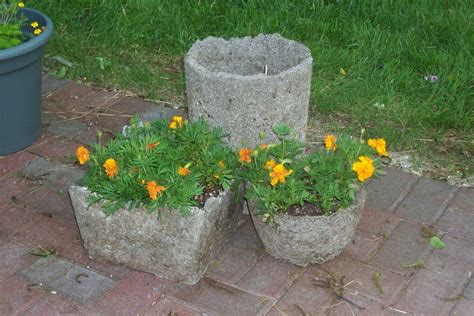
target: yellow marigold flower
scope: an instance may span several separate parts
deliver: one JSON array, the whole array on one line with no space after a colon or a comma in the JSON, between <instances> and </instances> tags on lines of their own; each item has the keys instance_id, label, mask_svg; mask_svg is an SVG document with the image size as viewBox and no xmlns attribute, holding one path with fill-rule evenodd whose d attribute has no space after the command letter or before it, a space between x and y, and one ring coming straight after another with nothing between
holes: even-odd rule
<instances>
[{"instance_id":1,"label":"yellow marigold flower","mask_svg":"<svg viewBox=\"0 0 474 316\"><path fill-rule=\"evenodd\" d=\"M143 179L141 181L142 186L143 185L144 185L146 181Z\"/></svg>"},{"instance_id":2,"label":"yellow marigold flower","mask_svg":"<svg viewBox=\"0 0 474 316\"><path fill-rule=\"evenodd\" d=\"M25 6L26 5L22 2L19 2L18 5L19 8L24 8Z\"/></svg>"},{"instance_id":3,"label":"yellow marigold flower","mask_svg":"<svg viewBox=\"0 0 474 316\"><path fill-rule=\"evenodd\" d=\"M79 161L80 164L82 165L86 163L89 159L89 150L82 146L81 146L77 148L76 152L76 156Z\"/></svg>"},{"instance_id":4,"label":"yellow marigold flower","mask_svg":"<svg viewBox=\"0 0 474 316\"><path fill-rule=\"evenodd\" d=\"M386 143L384 139L369 139L368 141L368 145L376 150L379 155L387 157L388 155L387 151L386 150Z\"/></svg>"},{"instance_id":5,"label":"yellow marigold flower","mask_svg":"<svg viewBox=\"0 0 474 316\"><path fill-rule=\"evenodd\" d=\"M40 29L35 29L33 33L35 34L33 35L37 35L41 34L42 30Z\"/></svg>"},{"instance_id":6,"label":"yellow marigold flower","mask_svg":"<svg viewBox=\"0 0 474 316\"><path fill-rule=\"evenodd\" d=\"M37 28L39 26L38 22L34 21L36 22L31 23L31 25L33 28Z\"/></svg>"},{"instance_id":7,"label":"yellow marigold flower","mask_svg":"<svg viewBox=\"0 0 474 316\"><path fill-rule=\"evenodd\" d=\"M250 163L251 161L251 157L252 151L248 148L241 148L239 152L239 159L241 162Z\"/></svg>"},{"instance_id":8,"label":"yellow marigold flower","mask_svg":"<svg viewBox=\"0 0 474 316\"><path fill-rule=\"evenodd\" d=\"M259 147L262 151L263 150L268 149L268 144L260 144Z\"/></svg>"},{"instance_id":9,"label":"yellow marigold flower","mask_svg":"<svg viewBox=\"0 0 474 316\"><path fill-rule=\"evenodd\" d=\"M108 177L112 178L113 177L118 174L118 169L117 164L115 160L111 158L107 159L103 165L103 166Z\"/></svg>"},{"instance_id":10,"label":"yellow marigold flower","mask_svg":"<svg viewBox=\"0 0 474 316\"><path fill-rule=\"evenodd\" d=\"M214 174L213 177L218 180L220 179L220 176L218 174Z\"/></svg>"},{"instance_id":11,"label":"yellow marigold flower","mask_svg":"<svg viewBox=\"0 0 474 316\"><path fill-rule=\"evenodd\" d=\"M291 174L292 174L292 170L288 170L282 165L284 164L277 164L272 170L270 173L270 177L272 178L271 183L272 187L278 184L279 182L284 183L285 183L285 178Z\"/></svg>"},{"instance_id":12,"label":"yellow marigold flower","mask_svg":"<svg viewBox=\"0 0 474 316\"><path fill-rule=\"evenodd\" d=\"M270 170L274 168L276 164L276 162L272 159L270 160L266 162L265 161L264 168L265 169Z\"/></svg>"},{"instance_id":13,"label":"yellow marigold flower","mask_svg":"<svg viewBox=\"0 0 474 316\"><path fill-rule=\"evenodd\" d=\"M157 184L155 181L149 181L147 184L147 189L151 200L156 200L159 193L161 195L163 191L167 190L166 189L165 187L158 185Z\"/></svg>"},{"instance_id":14,"label":"yellow marigold flower","mask_svg":"<svg viewBox=\"0 0 474 316\"><path fill-rule=\"evenodd\" d=\"M325 141L325 148L328 150L336 150L337 146L336 143L337 137L332 134L330 134L326 136Z\"/></svg>"},{"instance_id":15,"label":"yellow marigold flower","mask_svg":"<svg viewBox=\"0 0 474 316\"><path fill-rule=\"evenodd\" d=\"M369 158L365 156L359 156L358 161L354 162L353 167L352 165L352 170L356 172L359 182L363 182L367 179L373 175L375 169L373 163L373 161Z\"/></svg>"},{"instance_id":16,"label":"yellow marigold flower","mask_svg":"<svg viewBox=\"0 0 474 316\"><path fill-rule=\"evenodd\" d=\"M169 127L173 129L182 128L183 124L183 121L182 116L173 116L171 121Z\"/></svg>"},{"instance_id":17,"label":"yellow marigold flower","mask_svg":"<svg viewBox=\"0 0 474 316\"><path fill-rule=\"evenodd\" d=\"M225 166L225 164L223 160L220 160L218 163L219 167L224 168Z\"/></svg>"},{"instance_id":18,"label":"yellow marigold flower","mask_svg":"<svg viewBox=\"0 0 474 316\"><path fill-rule=\"evenodd\" d=\"M178 168L178 174L184 176L185 176L189 175L190 171L190 169L186 167L182 167L181 164Z\"/></svg>"}]
</instances>

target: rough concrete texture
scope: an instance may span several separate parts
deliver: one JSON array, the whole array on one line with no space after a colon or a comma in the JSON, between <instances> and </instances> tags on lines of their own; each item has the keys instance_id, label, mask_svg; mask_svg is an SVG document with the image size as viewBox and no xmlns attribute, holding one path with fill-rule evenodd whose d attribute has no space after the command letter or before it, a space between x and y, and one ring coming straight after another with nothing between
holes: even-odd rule
<instances>
[{"instance_id":1,"label":"rough concrete texture","mask_svg":"<svg viewBox=\"0 0 474 316\"><path fill-rule=\"evenodd\" d=\"M148 210L140 208L129 211L125 209L118 210L114 215L106 217L101 208L100 203L88 207L87 197L91 194L85 187L72 186L69 191L81 235L84 241L84 245L91 257L117 264L122 264L135 269L152 273L161 277L189 284L194 284L198 282L205 272L209 264L233 231L237 229L240 223L239 214L242 208L241 202L236 206L233 192L229 191L222 192L219 196L209 198L202 209L194 207L190 216L183 217L179 210L162 209L159 218L157 213L150 214Z\"/></svg>"},{"instance_id":2,"label":"rough concrete texture","mask_svg":"<svg viewBox=\"0 0 474 316\"><path fill-rule=\"evenodd\" d=\"M366 194L366 190L361 190L356 196L354 203L350 207L340 210L336 213L329 216L292 216L284 214L275 216L275 222L277 226L269 224L265 224L260 217L255 215L257 210L253 201L249 203L250 214L256 230L265 247L265 250L274 257L278 259L283 259L299 266L305 266L312 263L322 263L332 259L341 253L353 236L365 204Z\"/></svg>"},{"instance_id":3,"label":"rough concrete texture","mask_svg":"<svg viewBox=\"0 0 474 316\"><path fill-rule=\"evenodd\" d=\"M189 114L191 121L203 116L211 125L221 127L230 134L229 143L233 146L242 146L255 147L259 142L259 132L263 131L267 134L263 142L276 142L277 138L272 131L272 127L278 124L286 124L293 129L295 137L304 142L306 134L312 66L312 59L310 50L302 44L283 38L279 34L265 35L260 34L256 37L233 38L228 41L220 38L209 37L202 41L198 41L192 46L185 59L186 90Z\"/></svg>"}]
</instances>

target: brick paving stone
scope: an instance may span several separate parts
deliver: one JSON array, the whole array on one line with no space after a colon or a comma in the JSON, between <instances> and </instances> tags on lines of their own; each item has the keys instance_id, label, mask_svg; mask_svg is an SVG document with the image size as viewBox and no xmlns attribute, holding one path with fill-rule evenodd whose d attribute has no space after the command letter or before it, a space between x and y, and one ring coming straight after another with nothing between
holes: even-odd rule
<instances>
[{"instance_id":1,"label":"brick paving stone","mask_svg":"<svg viewBox=\"0 0 474 316\"><path fill-rule=\"evenodd\" d=\"M190 316L197 316L202 315L202 312L173 301L168 298L163 298L154 305L150 310L145 313L145 315L169 315Z\"/></svg>"},{"instance_id":2,"label":"brick paving stone","mask_svg":"<svg viewBox=\"0 0 474 316\"><path fill-rule=\"evenodd\" d=\"M17 275L30 282L43 285L49 289L56 292L66 298L71 299L84 305L91 305L115 286L116 281L106 277L91 270L86 269L82 267L55 256L50 256L41 259L29 267L18 272Z\"/></svg>"},{"instance_id":3,"label":"brick paving stone","mask_svg":"<svg viewBox=\"0 0 474 316\"><path fill-rule=\"evenodd\" d=\"M86 307L56 294L49 294L38 301L27 310L23 315L26 316L33 316L42 315L46 316L53 315L99 315Z\"/></svg>"},{"instance_id":4,"label":"brick paving stone","mask_svg":"<svg viewBox=\"0 0 474 316\"><path fill-rule=\"evenodd\" d=\"M363 211L362 215L357 228L358 230L368 234L375 237L388 237L396 226L399 224L400 220L398 217L383 211L373 208L368 208L366 207Z\"/></svg>"},{"instance_id":5,"label":"brick paving stone","mask_svg":"<svg viewBox=\"0 0 474 316\"><path fill-rule=\"evenodd\" d=\"M438 222L438 227L448 232L474 241L474 219L474 189L470 188L461 188L457 193L450 205Z\"/></svg>"},{"instance_id":6,"label":"brick paving stone","mask_svg":"<svg viewBox=\"0 0 474 316\"><path fill-rule=\"evenodd\" d=\"M70 120L58 118L50 123L46 129L47 132L55 136L60 137L71 138L87 130L88 129L88 125L84 123L77 120Z\"/></svg>"},{"instance_id":7,"label":"brick paving stone","mask_svg":"<svg viewBox=\"0 0 474 316\"><path fill-rule=\"evenodd\" d=\"M252 221L249 219L242 225L241 225L234 235L230 237L229 245L248 251L250 251L258 257L264 254L265 252L263 245L254 228Z\"/></svg>"},{"instance_id":8,"label":"brick paving stone","mask_svg":"<svg viewBox=\"0 0 474 316\"><path fill-rule=\"evenodd\" d=\"M23 196L33 191L38 188L38 184L32 181L13 176L8 176L0 179L0 209L2 209L9 204L14 203L18 200Z\"/></svg>"},{"instance_id":9,"label":"brick paving stone","mask_svg":"<svg viewBox=\"0 0 474 316\"><path fill-rule=\"evenodd\" d=\"M60 162L65 163L70 163L75 161L75 152L77 147L81 145L69 140L58 137L54 137L47 134L43 134L34 145L28 148L28 153L29 152L48 159L53 159Z\"/></svg>"},{"instance_id":10,"label":"brick paving stone","mask_svg":"<svg viewBox=\"0 0 474 316\"><path fill-rule=\"evenodd\" d=\"M0 283L2 282L11 276L18 270L30 265L35 262L39 258L28 254L32 251L36 249L33 247L27 244L5 238L0 240Z\"/></svg>"},{"instance_id":11,"label":"brick paving stone","mask_svg":"<svg viewBox=\"0 0 474 316\"><path fill-rule=\"evenodd\" d=\"M460 299L456 304L452 311L451 310L450 315L457 316L469 316L474 314L474 300L472 300Z\"/></svg>"},{"instance_id":12,"label":"brick paving stone","mask_svg":"<svg viewBox=\"0 0 474 316\"><path fill-rule=\"evenodd\" d=\"M455 192L456 188L446 183L425 178L420 178L414 187L407 196L395 210L395 214L405 218L413 220L420 223L433 224L441 215Z\"/></svg>"},{"instance_id":13,"label":"brick paving stone","mask_svg":"<svg viewBox=\"0 0 474 316\"><path fill-rule=\"evenodd\" d=\"M23 226L14 233L15 238L28 242L34 245L40 246L46 249L55 249L58 254L69 259L80 263L85 264L90 261L83 246L77 226L60 222L54 219L45 217L36 213L34 219L31 223Z\"/></svg>"},{"instance_id":14,"label":"brick paving stone","mask_svg":"<svg viewBox=\"0 0 474 316\"><path fill-rule=\"evenodd\" d=\"M383 304L379 302L366 299L360 299L360 305L364 309L360 309L354 306L347 302L342 300L334 304L335 306L329 309L328 310L328 316L364 316L368 315L385 316L402 316L407 314L402 312L398 312Z\"/></svg>"},{"instance_id":15,"label":"brick paving stone","mask_svg":"<svg viewBox=\"0 0 474 316\"><path fill-rule=\"evenodd\" d=\"M87 116L87 121L88 123L103 131L108 131L115 134L116 133L121 132L123 126L128 124L130 117L125 116L119 113L115 113L109 110L102 113ZM105 115L99 115L101 114L107 114Z\"/></svg>"},{"instance_id":16,"label":"brick paving stone","mask_svg":"<svg viewBox=\"0 0 474 316\"><path fill-rule=\"evenodd\" d=\"M411 264L427 256L429 252L430 248L428 239L421 236L421 225L416 224L405 221L401 221L390 236L369 262L371 264L402 274L407 274L413 271L412 269L404 268L403 265L407 264Z\"/></svg>"},{"instance_id":17,"label":"brick paving stone","mask_svg":"<svg viewBox=\"0 0 474 316\"><path fill-rule=\"evenodd\" d=\"M327 274L316 266L307 267L303 276L299 278L270 311L269 315L323 315L328 311L329 307L337 301L336 297L326 288L320 287L315 285L315 279L325 277Z\"/></svg>"},{"instance_id":18,"label":"brick paving stone","mask_svg":"<svg viewBox=\"0 0 474 316\"><path fill-rule=\"evenodd\" d=\"M344 283L348 284L345 288L345 296L352 301L362 305L361 299L368 299L380 302L387 305L391 304L402 290L407 280L406 278L386 270L374 267L342 257L338 257L322 265L321 268L338 280L344 276ZM380 284L382 287L383 293L380 292L374 281L374 275L380 272Z\"/></svg>"},{"instance_id":19,"label":"brick paving stone","mask_svg":"<svg viewBox=\"0 0 474 316\"><path fill-rule=\"evenodd\" d=\"M91 109L105 108L118 101L118 93L106 91L102 89L72 82L71 82L58 92L51 95L48 99L50 106L46 107L46 110L60 112L69 112L67 116L76 116L91 111ZM80 113L73 113L78 112Z\"/></svg>"},{"instance_id":20,"label":"brick paving stone","mask_svg":"<svg viewBox=\"0 0 474 316\"><path fill-rule=\"evenodd\" d=\"M465 298L469 300L474 300L474 282L472 279L472 275L463 292L464 299Z\"/></svg>"},{"instance_id":21,"label":"brick paving stone","mask_svg":"<svg viewBox=\"0 0 474 316\"><path fill-rule=\"evenodd\" d=\"M85 145L98 143L98 133L101 132L102 134L102 143L104 144L114 137L114 133L110 132L111 131L104 130L97 126L93 125L92 126L88 126L87 130L82 132L73 138L74 141L80 144L84 144Z\"/></svg>"},{"instance_id":22,"label":"brick paving stone","mask_svg":"<svg viewBox=\"0 0 474 316\"><path fill-rule=\"evenodd\" d=\"M29 164L19 172L19 175L27 179L39 181L41 183L46 183L53 188L60 192L66 192L71 185L77 184L80 179L84 176L85 171L71 165L66 165L41 157L29 163Z\"/></svg>"},{"instance_id":23,"label":"brick paving stone","mask_svg":"<svg viewBox=\"0 0 474 316\"><path fill-rule=\"evenodd\" d=\"M127 276L131 271L131 270L124 266L116 265L101 261L99 260L91 259L87 262L86 266L91 268L111 278L116 280L120 280Z\"/></svg>"},{"instance_id":24,"label":"brick paving stone","mask_svg":"<svg viewBox=\"0 0 474 316\"><path fill-rule=\"evenodd\" d=\"M23 168L30 162L38 158L36 156L24 151L14 153L4 156L0 156L0 177L12 172Z\"/></svg>"},{"instance_id":25,"label":"brick paving stone","mask_svg":"<svg viewBox=\"0 0 474 316\"><path fill-rule=\"evenodd\" d=\"M100 300L93 308L103 314L108 314L113 315L117 314L128 315L132 315L142 314L147 310L163 295L175 286L177 283L160 278L147 273L135 271L130 274L125 278L111 291Z\"/></svg>"},{"instance_id":26,"label":"brick paving stone","mask_svg":"<svg viewBox=\"0 0 474 316\"><path fill-rule=\"evenodd\" d=\"M198 284L191 286L181 284L171 295L181 301L186 302L199 309L204 311L208 314L215 315L260 315L265 313L274 304L274 300L255 295L204 277Z\"/></svg>"},{"instance_id":27,"label":"brick paving stone","mask_svg":"<svg viewBox=\"0 0 474 316\"><path fill-rule=\"evenodd\" d=\"M300 276L302 272L301 268L286 262L280 260L276 260L269 255L263 255L258 261L242 278L237 284L238 287L249 292L277 299L287 291L296 278Z\"/></svg>"},{"instance_id":28,"label":"brick paving stone","mask_svg":"<svg viewBox=\"0 0 474 316\"><path fill-rule=\"evenodd\" d=\"M342 256L353 259L359 261L364 262L369 259L378 247L384 240L384 236L375 236L371 235L358 231L356 231L350 243L346 247L341 254Z\"/></svg>"},{"instance_id":29,"label":"brick paving stone","mask_svg":"<svg viewBox=\"0 0 474 316\"><path fill-rule=\"evenodd\" d=\"M414 174L405 172L392 168L384 168L387 174L373 179L367 186L367 198L365 206L367 208L371 208L381 210L388 212L393 212L394 209L404 196L408 193L410 189L417 180L418 176Z\"/></svg>"},{"instance_id":30,"label":"brick paving stone","mask_svg":"<svg viewBox=\"0 0 474 316\"><path fill-rule=\"evenodd\" d=\"M474 241L469 240L448 234L444 234L442 239L446 246L444 249L434 249L433 254L441 258L447 258L457 262L462 263L461 262L474 269Z\"/></svg>"},{"instance_id":31,"label":"brick paving stone","mask_svg":"<svg viewBox=\"0 0 474 316\"><path fill-rule=\"evenodd\" d=\"M56 191L45 186L28 195L21 199L21 203L30 208L47 217L53 217L65 222L75 225L76 222L74 212L67 192L59 193Z\"/></svg>"},{"instance_id":32,"label":"brick paving stone","mask_svg":"<svg viewBox=\"0 0 474 316\"><path fill-rule=\"evenodd\" d=\"M38 217L33 212L22 207L14 205L10 205L0 211L0 231L12 236L14 234L25 226L27 226L35 221Z\"/></svg>"},{"instance_id":33,"label":"brick paving stone","mask_svg":"<svg viewBox=\"0 0 474 316\"><path fill-rule=\"evenodd\" d=\"M43 76L42 85L42 96L47 97L56 92L62 89L67 86L70 82L68 80L62 79L52 76L45 75Z\"/></svg>"},{"instance_id":34,"label":"brick paving stone","mask_svg":"<svg viewBox=\"0 0 474 316\"><path fill-rule=\"evenodd\" d=\"M226 245L214 262L209 267L206 274L209 278L229 284L234 284L240 280L245 274L257 261L257 257L254 252L247 250L240 249L236 247Z\"/></svg>"},{"instance_id":35,"label":"brick paving stone","mask_svg":"<svg viewBox=\"0 0 474 316\"><path fill-rule=\"evenodd\" d=\"M418 271L395 306L397 308L404 310L408 310L416 314L433 315L447 315L455 303L452 299L462 293L463 287L468 278L468 272L465 266L446 259L441 259L435 256L431 256L426 263L426 268Z\"/></svg>"},{"instance_id":36,"label":"brick paving stone","mask_svg":"<svg viewBox=\"0 0 474 316\"><path fill-rule=\"evenodd\" d=\"M32 304L44 295L44 291L41 287L29 284L20 279L15 276L13 276L0 283L0 315L21 315Z\"/></svg>"},{"instance_id":37,"label":"brick paving stone","mask_svg":"<svg viewBox=\"0 0 474 316\"><path fill-rule=\"evenodd\" d=\"M122 98L112 106L109 109L109 110L118 112L117 113L133 115L139 113L145 112L152 109L156 104L136 97L126 97Z\"/></svg>"},{"instance_id":38,"label":"brick paving stone","mask_svg":"<svg viewBox=\"0 0 474 316\"><path fill-rule=\"evenodd\" d=\"M180 109L175 109L167 107L162 106L158 104L155 104L154 106L140 113L140 119L143 121L152 121L162 119L169 119L176 115L183 115L183 111Z\"/></svg>"}]
</instances>

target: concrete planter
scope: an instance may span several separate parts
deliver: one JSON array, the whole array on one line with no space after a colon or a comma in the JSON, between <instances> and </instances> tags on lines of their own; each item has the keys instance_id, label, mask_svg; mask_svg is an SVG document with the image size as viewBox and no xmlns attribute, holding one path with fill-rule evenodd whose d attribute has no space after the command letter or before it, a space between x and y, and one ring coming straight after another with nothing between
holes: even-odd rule
<instances>
[{"instance_id":1,"label":"concrete planter","mask_svg":"<svg viewBox=\"0 0 474 316\"><path fill-rule=\"evenodd\" d=\"M277 142L277 137L271 132L274 125L285 124L292 128L297 139L304 141L306 133L312 68L312 59L310 50L302 44L284 38L277 34L271 35L260 35L254 38L249 37L226 40L219 38L209 37L202 41L198 41L192 46L185 59L186 90L190 120L203 116L211 125L221 127L230 134L229 144L235 147L245 146L254 147L259 143L259 131L267 133L264 142Z\"/></svg>"},{"instance_id":2,"label":"concrete planter","mask_svg":"<svg viewBox=\"0 0 474 316\"><path fill-rule=\"evenodd\" d=\"M76 218L85 247L91 257L126 266L135 269L152 273L161 277L189 284L194 284L198 282L205 272L209 264L233 231L237 229L240 223L238 214L243 205L235 205L234 193L229 190L222 192L219 196L209 198L202 209L194 207L190 216L183 217L178 210L162 209L160 219L157 213L150 214L147 209L134 209L130 211L122 209L113 215L106 217L101 208L100 203L95 204L88 208L87 197L91 194L89 190L83 187L71 186L69 192Z\"/></svg>"},{"instance_id":3,"label":"concrete planter","mask_svg":"<svg viewBox=\"0 0 474 316\"><path fill-rule=\"evenodd\" d=\"M265 224L256 213L256 209L254 201L249 203L250 213L257 232L264 245L267 252L277 259L283 259L299 266L304 266L314 263L322 263L332 259L341 253L342 251L351 240L360 218L364 205L366 197L366 190L361 190L356 196L354 203L349 207L329 216L292 216L284 214L275 216L275 221L278 225Z\"/></svg>"}]
</instances>

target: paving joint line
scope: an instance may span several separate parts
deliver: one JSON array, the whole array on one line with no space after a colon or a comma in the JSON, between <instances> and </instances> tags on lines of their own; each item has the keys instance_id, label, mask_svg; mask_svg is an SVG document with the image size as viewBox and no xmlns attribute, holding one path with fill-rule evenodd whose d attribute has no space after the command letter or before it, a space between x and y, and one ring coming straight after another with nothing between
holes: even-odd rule
<instances>
[{"instance_id":1,"label":"paving joint line","mask_svg":"<svg viewBox=\"0 0 474 316\"><path fill-rule=\"evenodd\" d=\"M420 180L423 177L416 175L417 176L415 181L410 182L407 186L400 194L393 204L388 210L391 214L395 214L396 210L402 203Z\"/></svg>"}]
</instances>

